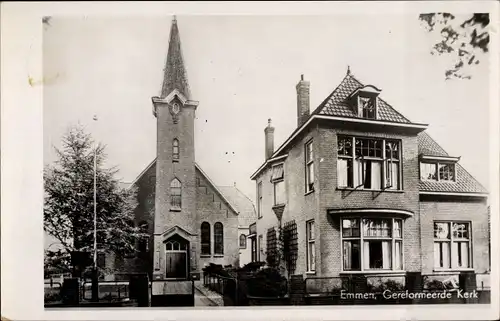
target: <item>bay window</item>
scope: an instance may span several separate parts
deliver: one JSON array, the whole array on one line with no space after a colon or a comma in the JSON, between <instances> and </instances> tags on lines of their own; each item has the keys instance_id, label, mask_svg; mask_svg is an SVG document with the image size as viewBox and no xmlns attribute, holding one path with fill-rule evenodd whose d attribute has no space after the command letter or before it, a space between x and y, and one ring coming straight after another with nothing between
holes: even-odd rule
<instances>
[{"instance_id":1,"label":"bay window","mask_svg":"<svg viewBox=\"0 0 500 321\"><path fill-rule=\"evenodd\" d=\"M470 224L467 222L434 222L434 267L438 269L452 269L471 268Z\"/></svg>"},{"instance_id":2,"label":"bay window","mask_svg":"<svg viewBox=\"0 0 500 321\"><path fill-rule=\"evenodd\" d=\"M381 139L361 138L349 136L339 136L337 150L338 154L337 169L338 186L342 188L356 188L376 190L388 189L392 189L396 190L400 189L400 144L398 140Z\"/></svg>"},{"instance_id":3,"label":"bay window","mask_svg":"<svg viewBox=\"0 0 500 321\"><path fill-rule=\"evenodd\" d=\"M401 219L385 218L346 218L342 219L341 227L342 231L343 267L344 271L393 270L398 271L403 270L403 227Z\"/></svg>"}]
</instances>

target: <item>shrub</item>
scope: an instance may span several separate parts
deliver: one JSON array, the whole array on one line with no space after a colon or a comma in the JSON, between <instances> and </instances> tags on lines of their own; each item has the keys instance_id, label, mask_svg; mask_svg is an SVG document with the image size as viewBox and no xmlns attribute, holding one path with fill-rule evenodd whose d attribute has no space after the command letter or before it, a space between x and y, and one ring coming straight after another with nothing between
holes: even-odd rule
<instances>
[{"instance_id":1,"label":"shrub","mask_svg":"<svg viewBox=\"0 0 500 321\"><path fill-rule=\"evenodd\" d=\"M440 281L436 279L433 280L426 283L426 287L424 287L428 290L432 290L430 291L437 290L445 290L446 288L446 286Z\"/></svg>"},{"instance_id":2,"label":"shrub","mask_svg":"<svg viewBox=\"0 0 500 321\"><path fill-rule=\"evenodd\" d=\"M287 287L286 278L281 275L277 269L271 268L265 268L256 273L255 276L248 280L247 284L248 290L248 294L252 296L265 297L280 297L284 296L287 292Z\"/></svg>"},{"instance_id":3,"label":"shrub","mask_svg":"<svg viewBox=\"0 0 500 321\"><path fill-rule=\"evenodd\" d=\"M368 288L369 292L376 292L374 293L380 292L384 292L385 290L389 290L393 292L401 291L405 290L403 284L394 280L388 279L390 280L383 281L381 282L376 285L370 284L368 284Z\"/></svg>"},{"instance_id":4,"label":"shrub","mask_svg":"<svg viewBox=\"0 0 500 321\"><path fill-rule=\"evenodd\" d=\"M239 272L255 272L259 271L262 267L266 265L266 263L264 262L250 262L239 269Z\"/></svg>"}]
</instances>

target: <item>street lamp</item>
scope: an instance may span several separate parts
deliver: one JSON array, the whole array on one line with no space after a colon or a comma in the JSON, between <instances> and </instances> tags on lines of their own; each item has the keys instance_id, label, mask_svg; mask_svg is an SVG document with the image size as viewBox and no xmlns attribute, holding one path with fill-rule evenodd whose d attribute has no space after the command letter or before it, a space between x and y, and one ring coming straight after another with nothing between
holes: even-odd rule
<instances>
[{"instance_id":1,"label":"street lamp","mask_svg":"<svg viewBox=\"0 0 500 321\"><path fill-rule=\"evenodd\" d=\"M93 217L94 221L94 263L92 277L92 300L97 301L98 299L98 284L97 261L97 150L98 144L94 143L94 189L93 193L94 215ZM93 116L93 121L97 121L98 119L96 115Z\"/></svg>"}]
</instances>

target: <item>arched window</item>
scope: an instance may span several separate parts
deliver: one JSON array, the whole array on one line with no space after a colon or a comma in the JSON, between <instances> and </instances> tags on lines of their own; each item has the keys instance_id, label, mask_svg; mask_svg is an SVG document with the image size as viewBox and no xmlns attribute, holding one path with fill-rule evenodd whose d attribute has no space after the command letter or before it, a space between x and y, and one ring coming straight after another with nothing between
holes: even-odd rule
<instances>
[{"instance_id":1,"label":"arched window","mask_svg":"<svg viewBox=\"0 0 500 321\"><path fill-rule=\"evenodd\" d=\"M210 231L210 224L207 222L203 222L201 225L201 254L204 255L209 255L211 251L211 246L210 242L211 238Z\"/></svg>"},{"instance_id":2,"label":"arched window","mask_svg":"<svg viewBox=\"0 0 500 321\"><path fill-rule=\"evenodd\" d=\"M171 181L170 186L170 199L171 207L178 209L182 208L181 207L181 188L182 190L181 182L176 178L175 178Z\"/></svg>"},{"instance_id":3,"label":"arched window","mask_svg":"<svg viewBox=\"0 0 500 321\"><path fill-rule=\"evenodd\" d=\"M239 245L241 249L245 249L247 246L247 241L246 236L247 235L244 234L240 235L239 244Z\"/></svg>"},{"instance_id":4,"label":"arched window","mask_svg":"<svg viewBox=\"0 0 500 321\"><path fill-rule=\"evenodd\" d=\"M218 255L224 254L223 232L223 227L222 223L218 222L214 224L214 254L220 254Z\"/></svg>"},{"instance_id":5,"label":"arched window","mask_svg":"<svg viewBox=\"0 0 500 321\"><path fill-rule=\"evenodd\" d=\"M173 145L172 153L173 161L178 161L179 159L179 143L178 139L174 139L173 142L172 147Z\"/></svg>"},{"instance_id":6,"label":"arched window","mask_svg":"<svg viewBox=\"0 0 500 321\"><path fill-rule=\"evenodd\" d=\"M148 252L149 236L144 236L146 237L141 237L139 241L138 248L139 252ZM150 234L149 233L148 223L146 221L142 221L139 223L140 233Z\"/></svg>"}]
</instances>

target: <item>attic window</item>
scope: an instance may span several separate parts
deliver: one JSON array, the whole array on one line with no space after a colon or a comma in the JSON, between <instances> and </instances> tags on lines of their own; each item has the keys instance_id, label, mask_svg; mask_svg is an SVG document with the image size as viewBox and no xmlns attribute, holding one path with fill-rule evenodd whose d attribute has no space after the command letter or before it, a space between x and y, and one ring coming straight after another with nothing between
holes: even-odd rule
<instances>
[{"instance_id":1,"label":"attic window","mask_svg":"<svg viewBox=\"0 0 500 321\"><path fill-rule=\"evenodd\" d=\"M360 118L369 119L377 119L377 101L380 90L373 86L369 85L358 89L351 94L351 101L355 112Z\"/></svg>"},{"instance_id":2,"label":"attic window","mask_svg":"<svg viewBox=\"0 0 500 321\"><path fill-rule=\"evenodd\" d=\"M442 181L447 181L452 182L456 181L456 168L455 163L451 163L449 162L445 163L437 162L420 162L420 174L421 180Z\"/></svg>"},{"instance_id":3,"label":"attic window","mask_svg":"<svg viewBox=\"0 0 500 321\"><path fill-rule=\"evenodd\" d=\"M362 118L369 119L376 119L376 97L371 97L359 96L358 99L358 116Z\"/></svg>"}]
</instances>

